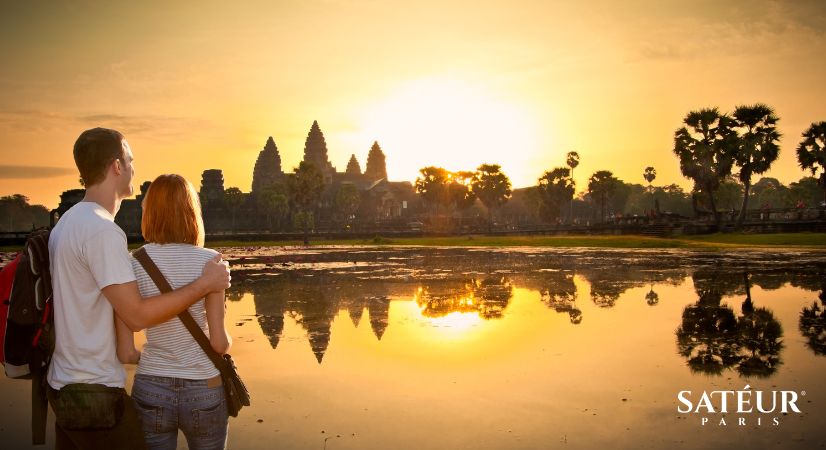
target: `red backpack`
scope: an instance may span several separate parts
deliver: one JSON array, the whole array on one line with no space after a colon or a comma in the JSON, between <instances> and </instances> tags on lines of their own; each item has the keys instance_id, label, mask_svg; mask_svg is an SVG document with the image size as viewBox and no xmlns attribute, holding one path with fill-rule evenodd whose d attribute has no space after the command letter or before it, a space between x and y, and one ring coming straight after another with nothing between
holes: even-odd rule
<instances>
[{"instance_id":1,"label":"red backpack","mask_svg":"<svg viewBox=\"0 0 826 450\"><path fill-rule=\"evenodd\" d=\"M18 265L22 257L22 252L17 254L14 259L0 270L0 339L4 339L6 328L6 322L8 314L9 300L15 273ZM0 361L5 362L4 345L0 345Z\"/></svg>"}]
</instances>

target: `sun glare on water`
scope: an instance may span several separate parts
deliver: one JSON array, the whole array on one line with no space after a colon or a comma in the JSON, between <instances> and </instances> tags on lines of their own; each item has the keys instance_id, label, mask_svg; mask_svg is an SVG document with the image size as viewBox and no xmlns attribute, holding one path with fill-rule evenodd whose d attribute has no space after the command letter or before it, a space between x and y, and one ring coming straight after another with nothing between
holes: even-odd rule
<instances>
[{"instance_id":1,"label":"sun glare on water","mask_svg":"<svg viewBox=\"0 0 826 450\"><path fill-rule=\"evenodd\" d=\"M516 103L506 101L496 96L495 92L484 87L450 79L426 79L405 83L391 95L365 107L359 120L361 125L358 139L365 141L377 140L387 155L388 176L392 180L414 180L421 168L427 166L440 166L450 170L473 170L482 163L500 164L512 180L522 178L522 173L529 171L530 159L540 152L535 124L531 115Z\"/></svg>"},{"instance_id":2,"label":"sun glare on water","mask_svg":"<svg viewBox=\"0 0 826 450\"><path fill-rule=\"evenodd\" d=\"M429 318L429 322L431 326L439 330L442 334L451 335L459 335L482 323L483 319L476 313L454 312L438 318Z\"/></svg>"}]
</instances>

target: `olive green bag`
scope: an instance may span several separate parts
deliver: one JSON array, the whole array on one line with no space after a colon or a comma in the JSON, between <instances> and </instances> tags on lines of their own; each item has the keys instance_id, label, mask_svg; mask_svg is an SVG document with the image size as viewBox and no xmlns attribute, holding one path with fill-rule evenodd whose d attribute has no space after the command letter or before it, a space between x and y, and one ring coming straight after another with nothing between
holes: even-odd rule
<instances>
[{"instance_id":1,"label":"olive green bag","mask_svg":"<svg viewBox=\"0 0 826 450\"><path fill-rule=\"evenodd\" d=\"M51 405L55 411L56 421L61 428L69 430L92 430L111 429L117 425L124 411L124 389L111 387L100 384L93 384L78 383L65 385L60 391L51 390Z\"/></svg>"}]
</instances>

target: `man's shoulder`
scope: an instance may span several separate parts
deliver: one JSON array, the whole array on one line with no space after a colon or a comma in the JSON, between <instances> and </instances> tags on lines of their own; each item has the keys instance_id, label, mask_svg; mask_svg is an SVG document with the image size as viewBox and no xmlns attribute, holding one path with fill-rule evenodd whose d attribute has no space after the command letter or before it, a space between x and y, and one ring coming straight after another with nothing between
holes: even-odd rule
<instances>
[{"instance_id":1,"label":"man's shoulder","mask_svg":"<svg viewBox=\"0 0 826 450\"><path fill-rule=\"evenodd\" d=\"M58 226L67 229L78 229L86 232L90 234L108 231L113 231L119 234L125 234L121 228L115 224L110 215L103 208L87 202L80 202L68 210L58 222Z\"/></svg>"}]
</instances>

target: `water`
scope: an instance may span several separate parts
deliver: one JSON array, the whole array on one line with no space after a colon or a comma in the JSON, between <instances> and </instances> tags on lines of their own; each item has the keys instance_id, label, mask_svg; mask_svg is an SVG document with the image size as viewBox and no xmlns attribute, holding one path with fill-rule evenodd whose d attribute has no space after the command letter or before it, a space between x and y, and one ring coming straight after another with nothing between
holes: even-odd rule
<instances>
[{"instance_id":1,"label":"water","mask_svg":"<svg viewBox=\"0 0 826 450\"><path fill-rule=\"evenodd\" d=\"M816 448L826 446L822 415L826 402L822 379L826 365L826 318L820 309L826 271L826 253L743 251L723 253L676 250L376 248L346 248L316 250L239 248L223 249L234 269L227 315L234 341L232 353L252 394L253 404L230 422L229 448L408 449L657 448ZM751 391L795 390L800 413L679 413L677 392L691 390L694 404L704 390L742 390L748 384ZM1 380L5 412L27 406L18 381ZM3 420L2 437L26 443L28 425L19 419Z\"/></svg>"}]
</instances>

